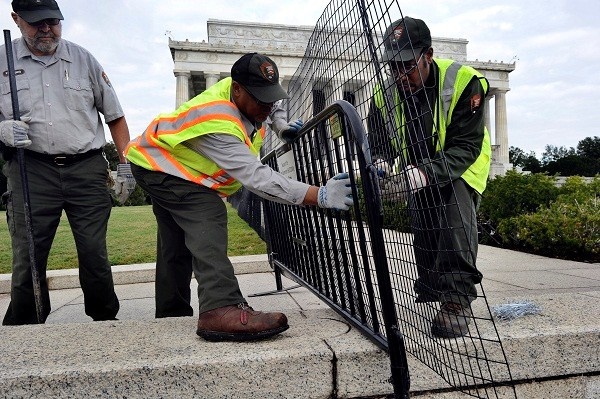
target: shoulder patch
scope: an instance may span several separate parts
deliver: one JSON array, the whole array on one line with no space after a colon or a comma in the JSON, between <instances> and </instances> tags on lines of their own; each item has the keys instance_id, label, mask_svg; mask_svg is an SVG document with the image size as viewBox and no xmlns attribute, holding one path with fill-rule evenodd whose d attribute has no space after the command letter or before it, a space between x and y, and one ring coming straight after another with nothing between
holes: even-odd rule
<instances>
[{"instance_id":1,"label":"shoulder patch","mask_svg":"<svg viewBox=\"0 0 600 399\"><path fill-rule=\"evenodd\" d=\"M471 111L474 112L475 112L478 110L481 105L481 96L480 94L476 94L471 97L470 102Z\"/></svg>"},{"instance_id":2,"label":"shoulder patch","mask_svg":"<svg viewBox=\"0 0 600 399\"><path fill-rule=\"evenodd\" d=\"M102 75L102 77L106 84L110 87L112 87L109 79L105 72L103 70Z\"/></svg>"}]
</instances>

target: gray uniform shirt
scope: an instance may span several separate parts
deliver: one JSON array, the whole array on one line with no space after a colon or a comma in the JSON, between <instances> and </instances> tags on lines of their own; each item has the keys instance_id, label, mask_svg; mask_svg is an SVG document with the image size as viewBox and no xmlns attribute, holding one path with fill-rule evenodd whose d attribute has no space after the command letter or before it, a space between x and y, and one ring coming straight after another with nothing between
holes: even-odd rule
<instances>
[{"instance_id":1,"label":"gray uniform shirt","mask_svg":"<svg viewBox=\"0 0 600 399\"><path fill-rule=\"evenodd\" d=\"M31 117L29 134L32 144L28 149L36 152L52 154L76 154L103 147L106 143L102 121L98 112L103 113L106 123L115 120L124 115L116 94L100 63L85 49L71 42L61 39L55 53L50 56L36 56L31 53L23 38L13 40L13 47L20 115L22 119ZM13 119L10 90L4 46L0 46L0 69L2 73L0 77L0 119Z\"/></svg>"},{"instance_id":2,"label":"gray uniform shirt","mask_svg":"<svg viewBox=\"0 0 600 399\"><path fill-rule=\"evenodd\" d=\"M231 134L208 134L189 140L186 144L191 148L212 160L247 189L262 197L272 201L297 205L302 203L310 185L290 179L275 171L268 166L261 163L259 159L251 152L247 145ZM285 114L276 111L272 113L269 122L274 130L280 126L288 124L281 121ZM242 116L243 121L247 132L253 132L257 129L248 119Z\"/></svg>"}]
</instances>

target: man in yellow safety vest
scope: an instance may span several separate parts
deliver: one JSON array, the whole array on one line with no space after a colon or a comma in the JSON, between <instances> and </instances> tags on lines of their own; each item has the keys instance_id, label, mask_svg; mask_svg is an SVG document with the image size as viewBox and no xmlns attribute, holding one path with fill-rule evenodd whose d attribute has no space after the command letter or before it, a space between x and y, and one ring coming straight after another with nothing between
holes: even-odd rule
<instances>
[{"instance_id":1,"label":"man in yellow safety vest","mask_svg":"<svg viewBox=\"0 0 600 399\"><path fill-rule=\"evenodd\" d=\"M264 122L276 111L276 101L289 97L280 85L277 66L270 58L257 53L243 55L232 67L231 77L223 79L170 113L157 116L141 136L131 141L125 154L132 165L132 172L139 185L150 195L158 226L158 252L156 270L156 317L192 316L193 312L190 302L190 286L192 271L198 283L199 315L197 334L209 341L233 340L238 341L262 339L281 333L289 327L284 313L254 311L242 296L231 262L227 256L227 213L222 198L234 193L243 186L264 198L290 204L307 205L346 210L353 204L349 176L342 173L332 178L321 188L287 178L261 163L257 158L265 132ZM282 129L296 130L300 127L298 121L283 125Z\"/></svg>"},{"instance_id":2,"label":"man in yellow safety vest","mask_svg":"<svg viewBox=\"0 0 600 399\"><path fill-rule=\"evenodd\" d=\"M432 322L431 333L439 337L454 337L466 334L472 314L470 304L477 296L476 286L483 276L475 267L478 245L476 211L488 178L491 150L489 134L484 125L484 100L488 90L488 82L481 74L472 68L447 59L434 59L429 28L422 20L406 17L391 24L384 34L384 52L382 60L386 65L389 78L375 88L368 119L369 139L372 155L380 169L383 200L407 202L414 239L413 246L418 274L414 286L417 302L441 302L441 307Z\"/></svg>"}]
</instances>

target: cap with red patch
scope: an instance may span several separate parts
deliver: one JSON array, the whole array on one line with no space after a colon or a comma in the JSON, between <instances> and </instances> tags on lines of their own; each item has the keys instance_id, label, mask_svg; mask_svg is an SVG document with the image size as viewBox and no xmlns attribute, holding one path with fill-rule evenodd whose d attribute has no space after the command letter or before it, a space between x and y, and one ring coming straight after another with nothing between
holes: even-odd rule
<instances>
[{"instance_id":1,"label":"cap with red patch","mask_svg":"<svg viewBox=\"0 0 600 399\"><path fill-rule=\"evenodd\" d=\"M384 34L384 53L381 60L383 62L395 61L396 62L406 62L415 59L421 54L422 50L431 47L431 37L429 29L423 20L408 17L396 21L389 25Z\"/></svg>"},{"instance_id":2,"label":"cap with red patch","mask_svg":"<svg viewBox=\"0 0 600 399\"><path fill-rule=\"evenodd\" d=\"M289 97L279 83L279 73L276 64L267 56L257 53L250 53L243 56L232 65L231 74L232 79L242 85L255 97L262 102L269 103L277 101Z\"/></svg>"}]
</instances>

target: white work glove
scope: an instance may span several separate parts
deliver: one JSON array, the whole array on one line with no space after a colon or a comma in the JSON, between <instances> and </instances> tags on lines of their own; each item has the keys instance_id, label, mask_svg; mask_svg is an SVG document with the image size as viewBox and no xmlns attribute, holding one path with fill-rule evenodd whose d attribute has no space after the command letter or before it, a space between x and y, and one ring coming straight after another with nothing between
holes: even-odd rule
<instances>
[{"instance_id":1,"label":"white work glove","mask_svg":"<svg viewBox=\"0 0 600 399\"><path fill-rule=\"evenodd\" d=\"M380 190L382 201L397 202L404 202L407 200L408 192L404 178L403 180L401 176L395 175L385 179L380 179Z\"/></svg>"},{"instance_id":2,"label":"white work glove","mask_svg":"<svg viewBox=\"0 0 600 399\"><path fill-rule=\"evenodd\" d=\"M286 128L280 131L280 136L281 140L287 144L291 143L297 136L299 131L303 125L303 120L299 119L288 123Z\"/></svg>"},{"instance_id":3,"label":"white work glove","mask_svg":"<svg viewBox=\"0 0 600 399\"><path fill-rule=\"evenodd\" d=\"M376 160L376 165L378 172L381 196L384 201L397 202L406 202L409 194L413 194L427 185L427 177L420 169L414 166L410 165L404 168L400 174L396 175L391 174L391 170L385 161L377 162ZM386 170L386 164L389 169Z\"/></svg>"},{"instance_id":4,"label":"white work glove","mask_svg":"<svg viewBox=\"0 0 600 399\"><path fill-rule=\"evenodd\" d=\"M406 201L407 194L403 179L399 176L393 174L393 168L389 163L378 158L374 163L375 168L376 167L381 197L383 201L397 202Z\"/></svg>"},{"instance_id":5,"label":"white work glove","mask_svg":"<svg viewBox=\"0 0 600 399\"><path fill-rule=\"evenodd\" d=\"M318 193L318 206L322 208L328 208L347 211L353 204L352 190L348 173L340 173L327 181L326 185L319 188Z\"/></svg>"},{"instance_id":6,"label":"white work glove","mask_svg":"<svg viewBox=\"0 0 600 399\"><path fill-rule=\"evenodd\" d=\"M408 188L412 194L413 194L427 185L428 183L426 174L422 172L419 168L411 165L409 165L403 170L402 175L406 182Z\"/></svg>"},{"instance_id":7,"label":"white work glove","mask_svg":"<svg viewBox=\"0 0 600 399\"><path fill-rule=\"evenodd\" d=\"M28 117L27 120L23 120L19 121L15 120L7 120L0 122L0 140L6 145L11 147L22 148L28 147L32 143L28 136L29 126L27 122L31 120Z\"/></svg>"},{"instance_id":8,"label":"white work glove","mask_svg":"<svg viewBox=\"0 0 600 399\"><path fill-rule=\"evenodd\" d=\"M131 165L127 163L119 163L117 167L117 174L112 188L115 198L120 204L124 204L136 187L136 183L131 171Z\"/></svg>"}]
</instances>

